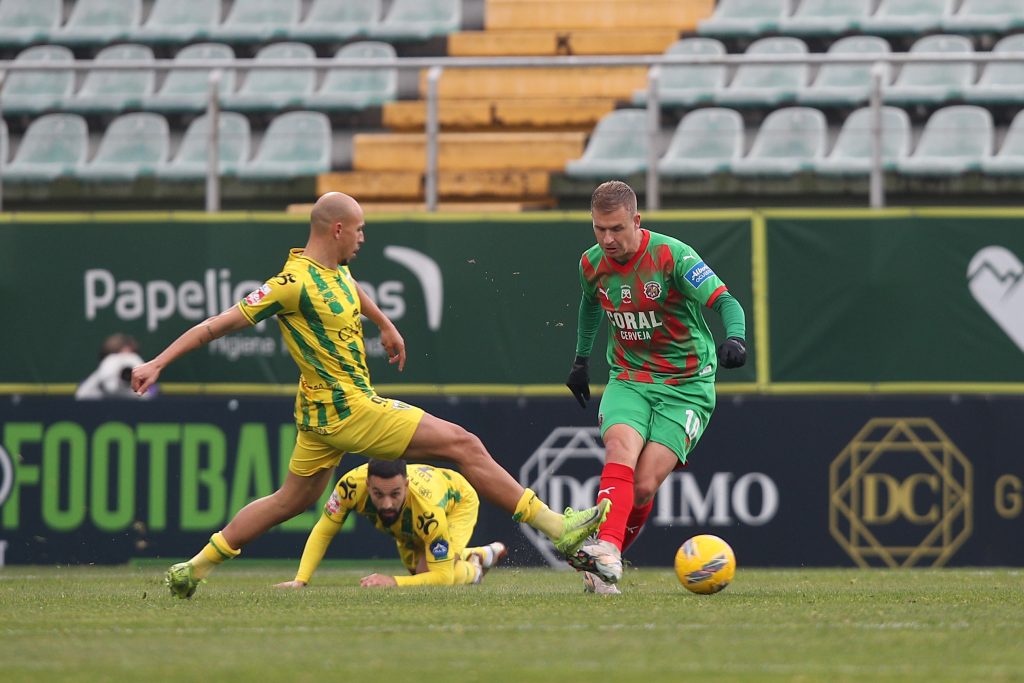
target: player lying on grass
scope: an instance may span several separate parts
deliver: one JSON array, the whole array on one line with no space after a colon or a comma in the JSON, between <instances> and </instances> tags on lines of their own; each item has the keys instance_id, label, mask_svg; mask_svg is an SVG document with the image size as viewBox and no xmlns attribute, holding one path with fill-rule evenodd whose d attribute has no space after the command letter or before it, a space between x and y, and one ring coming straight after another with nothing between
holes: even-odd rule
<instances>
[{"instance_id":1,"label":"player lying on grass","mask_svg":"<svg viewBox=\"0 0 1024 683\"><path fill-rule=\"evenodd\" d=\"M354 511L370 520L378 530L394 538L400 557L410 576L389 576L376 573L363 578L360 583L363 587L478 584L486 573L506 555L506 546L499 542L473 548L467 547L477 521L479 502L476 492L464 477L452 470L424 465L409 465L402 459L388 461L375 459L342 475L306 543L294 581L277 584L277 588L300 588L308 584L333 538L340 530L350 512Z\"/></svg>"}]
</instances>

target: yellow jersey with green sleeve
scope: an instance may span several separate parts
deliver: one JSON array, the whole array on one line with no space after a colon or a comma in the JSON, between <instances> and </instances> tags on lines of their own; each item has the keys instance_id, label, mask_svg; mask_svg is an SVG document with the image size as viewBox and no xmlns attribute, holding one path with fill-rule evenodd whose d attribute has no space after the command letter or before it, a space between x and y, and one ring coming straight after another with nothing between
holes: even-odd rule
<instances>
[{"instance_id":1,"label":"yellow jersey with green sleeve","mask_svg":"<svg viewBox=\"0 0 1024 683\"><path fill-rule=\"evenodd\" d=\"M236 306L253 325L276 315L284 341L301 374L295 405L295 419L300 430L325 431L347 418L351 412L349 404L355 396L374 396L366 361L358 289L348 267L328 268L303 255L303 249L292 249L282 271L242 299Z\"/></svg>"},{"instance_id":2,"label":"yellow jersey with green sleeve","mask_svg":"<svg viewBox=\"0 0 1024 683\"><path fill-rule=\"evenodd\" d=\"M380 519L369 495L366 482L368 465L364 464L341 476L324 509L324 515L340 526L353 511L363 516L373 523L375 528L393 537L402 548L424 553L428 570L425 574L395 577L399 585L451 585L457 553L452 548L448 517L470 489L469 483L457 472L422 464L407 465L408 491L406 501L397 520L392 525L385 525Z\"/></svg>"}]
</instances>

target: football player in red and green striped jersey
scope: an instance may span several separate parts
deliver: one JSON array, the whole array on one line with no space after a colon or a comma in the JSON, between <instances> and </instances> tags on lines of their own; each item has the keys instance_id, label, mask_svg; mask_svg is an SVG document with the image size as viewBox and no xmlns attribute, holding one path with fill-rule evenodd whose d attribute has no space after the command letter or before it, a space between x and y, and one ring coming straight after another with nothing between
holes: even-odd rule
<instances>
[{"instance_id":1,"label":"football player in red and green striped jersey","mask_svg":"<svg viewBox=\"0 0 1024 683\"><path fill-rule=\"evenodd\" d=\"M737 368L746 362L744 310L712 268L691 247L677 239L642 228L635 192L624 182L612 181L600 185L593 193L591 208L596 244L583 254L579 266L582 298L580 303L576 355L567 385L584 408L589 397L589 358L602 317L607 320L609 380L601 401L599 419L606 452L597 500L610 499L612 507L595 540L587 543L569 561L572 566L591 574L584 579L587 589L613 593L622 572L621 554L635 538L651 511L654 494L671 472L686 461L710 420L715 404L715 379L718 366ZM722 317L727 339L717 347L700 309L710 308Z\"/></svg>"}]
</instances>

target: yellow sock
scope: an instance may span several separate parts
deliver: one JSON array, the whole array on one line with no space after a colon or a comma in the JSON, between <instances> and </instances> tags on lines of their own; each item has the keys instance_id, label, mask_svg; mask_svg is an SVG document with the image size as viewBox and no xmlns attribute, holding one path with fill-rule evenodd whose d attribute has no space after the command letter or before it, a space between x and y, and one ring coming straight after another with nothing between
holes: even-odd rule
<instances>
[{"instance_id":1,"label":"yellow sock","mask_svg":"<svg viewBox=\"0 0 1024 683\"><path fill-rule=\"evenodd\" d=\"M453 585L466 585L478 583L482 575L482 571L479 566L473 563L459 559L455 561L453 569L454 572Z\"/></svg>"},{"instance_id":2,"label":"yellow sock","mask_svg":"<svg viewBox=\"0 0 1024 683\"><path fill-rule=\"evenodd\" d=\"M550 510L546 504L538 498L535 492L527 488L518 502L513 517L514 521L525 523L542 532L552 539L561 537L563 525L563 516Z\"/></svg>"},{"instance_id":3,"label":"yellow sock","mask_svg":"<svg viewBox=\"0 0 1024 683\"><path fill-rule=\"evenodd\" d=\"M202 579L211 573L216 566L227 560L238 556L242 551L231 548L220 531L211 536L209 543L189 561L193 566L193 576L197 579Z\"/></svg>"}]
</instances>

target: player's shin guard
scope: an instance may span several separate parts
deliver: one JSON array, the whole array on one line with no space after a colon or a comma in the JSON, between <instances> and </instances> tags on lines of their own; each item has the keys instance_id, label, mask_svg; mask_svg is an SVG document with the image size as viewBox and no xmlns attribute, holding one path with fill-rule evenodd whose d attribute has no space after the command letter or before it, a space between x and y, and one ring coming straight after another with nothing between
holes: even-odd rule
<instances>
[{"instance_id":1,"label":"player's shin guard","mask_svg":"<svg viewBox=\"0 0 1024 683\"><path fill-rule=\"evenodd\" d=\"M622 549L624 553L635 540L642 529L652 510L654 500L653 498L645 504L632 508L626 522L625 532Z\"/></svg>"},{"instance_id":2,"label":"player's shin guard","mask_svg":"<svg viewBox=\"0 0 1024 683\"><path fill-rule=\"evenodd\" d=\"M611 500L612 505L606 520L601 526L598 533L598 538L613 544L621 550L623 546L626 526L629 514L633 508L634 498L634 472L632 468L616 463L607 463L603 468L598 492L597 501L607 498Z\"/></svg>"}]
</instances>

